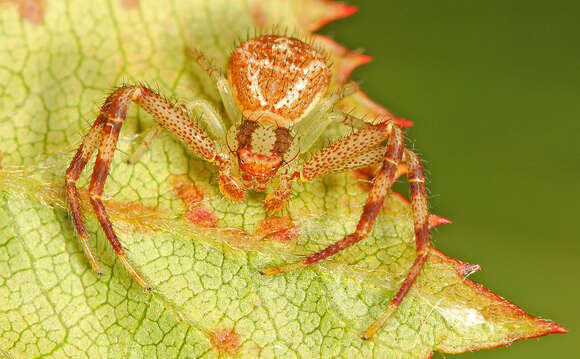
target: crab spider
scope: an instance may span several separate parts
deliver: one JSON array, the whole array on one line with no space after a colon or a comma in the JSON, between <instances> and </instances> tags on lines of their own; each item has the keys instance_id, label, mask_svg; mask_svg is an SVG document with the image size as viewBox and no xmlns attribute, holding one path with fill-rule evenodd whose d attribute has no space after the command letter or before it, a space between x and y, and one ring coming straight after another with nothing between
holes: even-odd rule
<instances>
[{"instance_id":1,"label":"crab spider","mask_svg":"<svg viewBox=\"0 0 580 359\"><path fill-rule=\"evenodd\" d=\"M84 251L94 271L101 273L100 263L88 243L76 186L76 182L92 154L98 147L98 152L90 184L90 202L107 237L123 265L142 287L151 289L149 282L128 259L116 235L101 198L121 127L125 120L128 105L133 101L156 118L160 127L155 127L151 136L145 136L148 142L161 127L172 132L204 160L214 163L219 170L219 190L228 200L239 202L244 201L246 191L263 192L275 182L276 187L265 195L264 207L270 212L284 209L289 198L293 181L312 181L326 174L346 171L381 163L355 231L332 245L296 263L265 269L261 274L274 275L306 267L333 255L364 239L370 231L397 175L397 167L406 161L411 192L417 256L402 285L385 312L362 336L369 340L397 308L411 287L427 259L430 245L424 173L421 162L415 154L404 146L404 134L393 120L367 126L316 153L299 166L283 166L306 152L330 123L345 116L333 109L335 103L352 92L353 85L348 85L337 93L329 93L330 72L326 60L319 51L303 41L287 36L263 35L246 41L232 51L225 77L199 52L191 53L217 86L227 118L223 118L210 102L199 100L190 103L189 107L197 110L209 134L189 118L187 107L174 105L157 93L143 85L123 86L115 90L105 101L98 116L73 158L65 177L69 208ZM142 151L142 147L130 159L134 162ZM386 147L381 143L387 140Z\"/></svg>"}]
</instances>

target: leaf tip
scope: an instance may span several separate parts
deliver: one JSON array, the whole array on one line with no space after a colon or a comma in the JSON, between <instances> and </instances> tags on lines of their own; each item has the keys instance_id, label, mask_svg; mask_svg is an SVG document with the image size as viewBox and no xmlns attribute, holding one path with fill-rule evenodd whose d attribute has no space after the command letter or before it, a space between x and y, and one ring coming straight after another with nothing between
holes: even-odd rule
<instances>
[{"instance_id":1,"label":"leaf tip","mask_svg":"<svg viewBox=\"0 0 580 359\"><path fill-rule=\"evenodd\" d=\"M554 322L547 320L544 321L548 324L548 329L550 331L545 334L566 334L568 333L566 328Z\"/></svg>"},{"instance_id":2,"label":"leaf tip","mask_svg":"<svg viewBox=\"0 0 580 359\"><path fill-rule=\"evenodd\" d=\"M288 242L293 240L297 238L299 230L298 226L294 224L289 217L268 217L258 222L258 228L255 235L260 238L266 238L283 242Z\"/></svg>"}]
</instances>

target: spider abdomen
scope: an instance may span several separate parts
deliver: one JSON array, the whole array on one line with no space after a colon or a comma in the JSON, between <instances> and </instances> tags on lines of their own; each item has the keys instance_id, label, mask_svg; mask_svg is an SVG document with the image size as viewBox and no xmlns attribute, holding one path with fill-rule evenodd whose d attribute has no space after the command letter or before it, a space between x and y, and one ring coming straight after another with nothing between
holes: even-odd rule
<instances>
[{"instance_id":1,"label":"spider abdomen","mask_svg":"<svg viewBox=\"0 0 580 359\"><path fill-rule=\"evenodd\" d=\"M267 35L254 38L243 43L232 52L228 67L228 77L235 100L244 118L251 121L275 123L279 127L287 128L299 121L314 107L325 93L328 87L330 74L325 59L321 53L307 43L291 37L272 35Z\"/></svg>"}]
</instances>

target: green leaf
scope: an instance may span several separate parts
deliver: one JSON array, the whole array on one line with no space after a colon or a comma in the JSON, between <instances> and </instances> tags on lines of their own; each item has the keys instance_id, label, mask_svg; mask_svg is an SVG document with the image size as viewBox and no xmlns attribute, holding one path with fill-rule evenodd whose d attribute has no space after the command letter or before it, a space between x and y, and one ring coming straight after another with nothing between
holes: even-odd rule
<instances>
[{"instance_id":1,"label":"green leaf","mask_svg":"<svg viewBox=\"0 0 580 359\"><path fill-rule=\"evenodd\" d=\"M195 97L219 101L213 85L185 54L186 47L197 47L222 68L234 44L260 28L306 33L353 11L351 7L320 0L284 1L184 1L37 1L9 1L0 4L0 355L19 358L51 357L130 358L218 357L354 357L427 358L435 351L454 353L509 344L515 340L566 331L555 323L533 317L464 277L477 267L449 258L434 249L422 273L394 316L371 342L362 341L359 336L385 308L403 280L415 254L411 213L404 199L391 195L369 238L318 266L275 277L260 276L258 271L272 265L286 263L331 244L354 229L367 194L352 174L331 175L320 181L295 186L289 207L280 218L266 219L262 194L252 194L244 204L229 203L218 192L216 168L199 160L167 132L159 137L138 164L129 165L125 162L138 140L136 135L154 124L154 119L133 107L125 124L106 191L106 205L128 255L154 285L153 293L145 293L121 267L89 207L84 207L90 240L104 266L101 278L92 272L79 244L64 201L64 171L110 89L122 83L143 81L184 102ZM355 66L366 59L323 38L315 38L335 62L335 85L340 85ZM357 112L379 115L386 112L360 93L348 102ZM324 136L326 142L351 130L337 125ZM86 188L91 168L86 169L78 187ZM86 204L86 190L81 192Z\"/></svg>"}]
</instances>

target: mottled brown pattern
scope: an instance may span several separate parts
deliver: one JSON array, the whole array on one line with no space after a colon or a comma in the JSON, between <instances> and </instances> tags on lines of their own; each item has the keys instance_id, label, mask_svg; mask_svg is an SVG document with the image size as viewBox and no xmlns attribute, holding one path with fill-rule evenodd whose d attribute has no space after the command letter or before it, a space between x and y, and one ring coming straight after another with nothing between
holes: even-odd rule
<instances>
[{"instance_id":1,"label":"mottled brown pattern","mask_svg":"<svg viewBox=\"0 0 580 359\"><path fill-rule=\"evenodd\" d=\"M238 148L242 148L246 147L250 145L251 141L252 134L259 124L253 121L243 120L240 124L237 130L236 138L238 142Z\"/></svg>"},{"instance_id":2,"label":"mottled brown pattern","mask_svg":"<svg viewBox=\"0 0 580 359\"><path fill-rule=\"evenodd\" d=\"M274 143L273 150L277 153L281 155L287 152L291 145L293 139L288 129L280 127L278 127L275 131L276 138L276 142Z\"/></svg>"}]
</instances>

